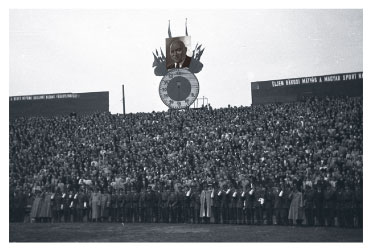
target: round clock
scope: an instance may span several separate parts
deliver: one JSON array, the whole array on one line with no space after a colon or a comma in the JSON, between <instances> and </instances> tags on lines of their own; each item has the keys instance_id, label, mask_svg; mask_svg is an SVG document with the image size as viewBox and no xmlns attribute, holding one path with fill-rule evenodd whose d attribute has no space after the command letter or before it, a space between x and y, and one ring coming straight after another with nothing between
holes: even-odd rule
<instances>
[{"instance_id":1,"label":"round clock","mask_svg":"<svg viewBox=\"0 0 370 250\"><path fill-rule=\"evenodd\" d=\"M168 72L162 79L159 86L159 94L163 103L167 105L169 108L178 109L183 109L189 107L196 99L199 93L199 83L195 75L185 68L176 68L168 71Z\"/></svg>"}]
</instances>

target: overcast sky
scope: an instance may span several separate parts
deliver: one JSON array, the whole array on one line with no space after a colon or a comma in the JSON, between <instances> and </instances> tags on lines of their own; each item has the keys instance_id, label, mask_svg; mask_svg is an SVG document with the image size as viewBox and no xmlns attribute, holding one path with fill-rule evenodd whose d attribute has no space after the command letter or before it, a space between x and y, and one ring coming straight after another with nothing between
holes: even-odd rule
<instances>
[{"instance_id":1,"label":"overcast sky","mask_svg":"<svg viewBox=\"0 0 370 250\"><path fill-rule=\"evenodd\" d=\"M9 43L10 67L9 96L53 93L109 91L110 99L110 112L115 113L122 113L122 84L125 84L126 100L126 112L146 112L168 110L159 97L158 88L161 78L154 75L152 66L153 60L152 52L161 47L165 52L165 41L169 18L171 22L172 36L185 36L185 18L188 18L188 32L191 37L192 49L198 43L206 48L200 61L204 64L203 70L196 75L200 84L199 97L206 96L213 107L246 106L251 104L251 95L250 82L277 79L363 71L363 10L208 10L56 10L10 10Z\"/></svg>"}]
</instances>

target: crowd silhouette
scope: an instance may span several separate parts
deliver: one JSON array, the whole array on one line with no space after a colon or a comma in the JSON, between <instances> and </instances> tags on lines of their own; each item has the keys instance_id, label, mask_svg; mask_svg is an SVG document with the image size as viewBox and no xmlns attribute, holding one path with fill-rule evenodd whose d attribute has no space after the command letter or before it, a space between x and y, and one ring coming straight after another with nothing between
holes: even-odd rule
<instances>
[{"instance_id":1,"label":"crowd silhouette","mask_svg":"<svg viewBox=\"0 0 370 250\"><path fill-rule=\"evenodd\" d=\"M10 222L82 222L213 223L326 226L362 227L363 129L363 110L362 97L311 97L295 102L214 109L210 106L189 110L116 115L105 113L83 115L44 117L20 117L10 121L9 134L9 162Z\"/></svg>"}]
</instances>

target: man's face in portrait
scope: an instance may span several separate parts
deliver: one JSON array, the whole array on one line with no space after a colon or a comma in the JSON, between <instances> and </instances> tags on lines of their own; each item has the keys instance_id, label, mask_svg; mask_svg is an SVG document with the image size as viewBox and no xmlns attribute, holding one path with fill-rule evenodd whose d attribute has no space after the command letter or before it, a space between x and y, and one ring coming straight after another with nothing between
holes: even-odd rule
<instances>
[{"instance_id":1,"label":"man's face in portrait","mask_svg":"<svg viewBox=\"0 0 370 250\"><path fill-rule=\"evenodd\" d=\"M183 42L179 41L175 41L171 44L170 49L170 54L171 58L175 63L179 63L183 61L185 58L187 49L185 46Z\"/></svg>"}]
</instances>

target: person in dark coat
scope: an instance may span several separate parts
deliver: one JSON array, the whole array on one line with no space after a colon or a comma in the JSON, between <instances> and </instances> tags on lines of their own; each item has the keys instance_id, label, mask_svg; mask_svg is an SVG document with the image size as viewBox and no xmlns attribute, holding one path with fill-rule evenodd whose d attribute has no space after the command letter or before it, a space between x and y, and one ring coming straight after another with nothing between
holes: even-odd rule
<instances>
[{"instance_id":1,"label":"person in dark coat","mask_svg":"<svg viewBox=\"0 0 370 250\"><path fill-rule=\"evenodd\" d=\"M254 225L254 215L255 208L254 210L255 202L255 193L254 186L252 185L246 189L246 195L245 206L246 210L247 224L250 225Z\"/></svg>"},{"instance_id":2,"label":"person in dark coat","mask_svg":"<svg viewBox=\"0 0 370 250\"><path fill-rule=\"evenodd\" d=\"M245 222L244 213L243 206L244 208L245 193L242 188L243 187L239 187L237 195L236 210L237 220L237 224L244 224Z\"/></svg>"},{"instance_id":3,"label":"person in dark coat","mask_svg":"<svg viewBox=\"0 0 370 250\"><path fill-rule=\"evenodd\" d=\"M133 222L137 223L139 222L139 218L140 212L139 207L140 193L134 190L132 190L132 208Z\"/></svg>"},{"instance_id":4,"label":"person in dark coat","mask_svg":"<svg viewBox=\"0 0 370 250\"><path fill-rule=\"evenodd\" d=\"M82 188L79 188L78 192L76 195L75 193L76 199L74 200L75 204L75 212L76 210L75 216L75 220L73 221L79 222L83 222L83 220L85 196Z\"/></svg>"},{"instance_id":5,"label":"person in dark coat","mask_svg":"<svg viewBox=\"0 0 370 250\"><path fill-rule=\"evenodd\" d=\"M334 188L329 184L328 184L323 194L324 198L323 209L324 207L324 219L326 223L327 226L334 226L335 210L336 198L336 194Z\"/></svg>"},{"instance_id":6,"label":"person in dark coat","mask_svg":"<svg viewBox=\"0 0 370 250\"><path fill-rule=\"evenodd\" d=\"M314 197L315 193L314 190L312 190L311 186L307 185L304 194L303 198L304 200L305 213L306 221L306 225L310 226L314 226Z\"/></svg>"},{"instance_id":7,"label":"person in dark coat","mask_svg":"<svg viewBox=\"0 0 370 250\"><path fill-rule=\"evenodd\" d=\"M118 216L117 217L118 211L118 189L116 189L112 191L111 197L110 212L111 218L111 222L117 222Z\"/></svg>"},{"instance_id":8,"label":"person in dark coat","mask_svg":"<svg viewBox=\"0 0 370 250\"><path fill-rule=\"evenodd\" d=\"M314 200L314 211L315 217L319 226L323 226L324 225L323 208L323 203L324 197L323 193L322 188L320 185L316 185L315 187Z\"/></svg>"},{"instance_id":9,"label":"person in dark coat","mask_svg":"<svg viewBox=\"0 0 370 250\"><path fill-rule=\"evenodd\" d=\"M192 223L195 224L199 224L200 222L200 216L199 218L200 212L200 188L194 187L194 189L192 188L190 196L190 204Z\"/></svg>"},{"instance_id":10,"label":"person in dark coat","mask_svg":"<svg viewBox=\"0 0 370 250\"><path fill-rule=\"evenodd\" d=\"M221 204L221 197L222 191L220 188L216 188L212 190L211 198L213 199L212 204L212 211L214 218L214 222L215 224L219 224L220 223L221 215L221 208L220 210Z\"/></svg>"},{"instance_id":11,"label":"person in dark coat","mask_svg":"<svg viewBox=\"0 0 370 250\"><path fill-rule=\"evenodd\" d=\"M229 209L230 223L232 224L236 224L237 220L237 206L238 196L239 194L237 189L236 188L232 188L230 192L230 198Z\"/></svg>"},{"instance_id":12,"label":"person in dark coat","mask_svg":"<svg viewBox=\"0 0 370 250\"><path fill-rule=\"evenodd\" d=\"M73 199L73 194L71 189L69 192L70 193L63 193L62 196L62 206L64 222L71 222L70 205Z\"/></svg>"},{"instance_id":13,"label":"person in dark coat","mask_svg":"<svg viewBox=\"0 0 370 250\"><path fill-rule=\"evenodd\" d=\"M191 213L190 208L191 196L191 191L188 185L185 186L184 197L184 206L183 210L184 220L185 223L190 223L190 215Z\"/></svg>"},{"instance_id":14,"label":"person in dark coat","mask_svg":"<svg viewBox=\"0 0 370 250\"><path fill-rule=\"evenodd\" d=\"M256 221L257 225L262 225L264 224L263 219L264 204L265 196L265 192L264 187L261 186L261 184L258 184L255 191L254 208L255 209Z\"/></svg>"},{"instance_id":15,"label":"person in dark coat","mask_svg":"<svg viewBox=\"0 0 370 250\"><path fill-rule=\"evenodd\" d=\"M177 213L178 223L184 223L184 216L185 198L185 194L183 190L182 186L178 186L177 199Z\"/></svg>"},{"instance_id":16,"label":"person in dark coat","mask_svg":"<svg viewBox=\"0 0 370 250\"><path fill-rule=\"evenodd\" d=\"M86 215L86 220L87 222L91 222L92 208L90 204L91 190L87 188L86 188L83 193L84 198L83 203L83 216L84 218Z\"/></svg>"},{"instance_id":17,"label":"person in dark coat","mask_svg":"<svg viewBox=\"0 0 370 250\"><path fill-rule=\"evenodd\" d=\"M147 192L146 192L144 187L143 186L139 195L139 201L138 205L140 213L140 221L141 223L146 222L147 218L146 214L147 212Z\"/></svg>"},{"instance_id":18,"label":"person in dark coat","mask_svg":"<svg viewBox=\"0 0 370 250\"><path fill-rule=\"evenodd\" d=\"M133 200L134 192L129 189L125 192L127 193L124 195L125 204L124 205L124 221L127 222L132 222L133 220Z\"/></svg>"},{"instance_id":19,"label":"person in dark coat","mask_svg":"<svg viewBox=\"0 0 370 250\"><path fill-rule=\"evenodd\" d=\"M123 190L121 189L118 190L117 201L117 209L116 218L116 222L125 222L124 217L123 219L124 215L125 199L125 195L123 194Z\"/></svg>"},{"instance_id":20,"label":"person in dark coat","mask_svg":"<svg viewBox=\"0 0 370 250\"><path fill-rule=\"evenodd\" d=\"M363 226L363 192L361 187L356 185L355 187L354 198L354 203L355 209L354 211L357 224L356 226L360 228L364 227Z\"/></svg>"},{"instance_id":21,"label":"person in dark coat","mask_svg":"<svg viewBox=\"0 0 370 250\"><path fill-rule=\"evenodd\" d=\"M289 211L291 203L291 199L292 201L290 194L291 194L291 190L289 186L287 186L284 188L284 192L282 198L282 220L284 225L289 225L288 214L289 216ZM303 206L303 201L302 204Z\"/></svg>"},{"instance_id":22,"label":"person in dark coat","mask_svg":"<svg viewBox=\"0 0 370 250\"><path fill-rule=\"evenodd\" d=\"M354 219L353 212L354 198L354 194L349 185L347 184L346 183L343 197L344 195L344 204L343 209L345 222L345 226L348 227L353 228L354 225L353 224Z\"/></svg>"},{"instance_id":23,"label":"person in dark coat","mask_svg":"<svg viewBox=\"0 0 370 250\"><path fill-rule=\"evenodd\" d=\"M265 194L265 198L264 207L266 216L267 224L268 225L272 225L272 218L274 206L274 194L271 186L269 185L268 184Z\"/></svg>"},{"instance_id":24,"label":"person in dark coat","mask_svg":"<svg viewBox=\"0 0 370 250\"><path fill-rule=\"evenodd\" d=\"M146 222L152 223L154 218L153 217L153 211L154 207L155 197L154 191L153 191L151 186L149 186L148 185L145 199L146 207Z\"/></svg>"},{"instance_id":25,"label":"person in dark coat","mask_svg":"<svg viewBox=\"0 0 370 250\"><path fill-rule=\"evenodd\" d=\"M170 194L169 194L168 198L168 202L169 212L171 220L170 222L173 223L177 222L177 207L178 203L177 198L177 194L175 192L174 188L171 188Z\"/></svg>"},{"instance_id":26,"label":"person in dark coat","mask_svg":"<svg viewBox=\"0 0 370 250\"><path fill-rule=\"evenodd\" d=\"M160 215L161 201L162 203L161 197L161 193L159 189L158 191L156 186L154 186L152 190L153 190L153 222L158 223L159 223L161 218L160 219Z\"/></svg>"},{"instance_id":27,"label":"person in dark coat","mask_svg":"<svg viewBox=\"0 0 370 250\"><path fill-rule=\"evenodd\" d=\"M104 188L103 193L101 196L101 221L104 222L108 222L109 216L110 207L111 199L111 195L109 194L107 189L105 189Z\"/></svg>"},{"instance_id":28,"label":"person in dark coat","mask_svg":"<svg viewBox=\"0 0 370 250\"><path fill-rule=\"evenodd\" d=\"M24 222L26 203L26 194L25 196L21 189L17 189L14 194L14 221L17 222Z\"/></svg>"},{"instance_id":29,"label":"person in dark coat","mask_svg":"<svg viewBox=\"0 0 370 250\"><path fill-rule=\"evenodd\" d=\"M339 185L337 189L336 194L337 199L336 200L336 213L338 220L338 224L340 227L344 227L345 225L344 205L344 193L343 186L341 185Z\"/></svg>"},{"instance_id":30,"label":"person in dark coat","mask_svg":"<svg viewBox=\"0 0 370 250\"><path fill-rule=\"evenodd\" d=\"M222 223L224 224L228 223L229 218L228 215L228 197L226 193L227 189L226 183L221 189L222 189L220 196L219 194L220 202L220 212L222 216Z\"/></svg>"},{"instance_id":31,"label":"person in dark coat","mask_svg":"<svg viewBox=\"0 0 370 250\"><path fill-rule=\"evenodd\" d=\"M53 222L61 222L61 219L63 215L61 207L62 207L62 194L59 187L57 187L55 193L52 194L51 198L51 202L53 218Z\"/></svg>"},{"instance_id":32,"label":"person in dark coat","mask_svg":"<svg viewBox=\"0 0 370 250\"><path fill-rule=\"evenodd\" d=\"M169 222L169 209L168 205L169 189L167 186L166 188L161 194L161 218L162 222L167 223Z\"/></svg>"}]
</instances>

